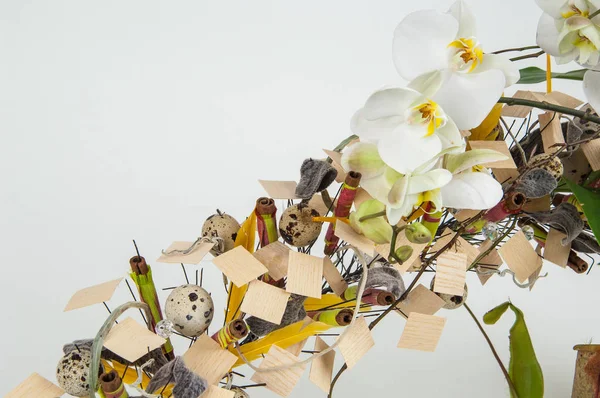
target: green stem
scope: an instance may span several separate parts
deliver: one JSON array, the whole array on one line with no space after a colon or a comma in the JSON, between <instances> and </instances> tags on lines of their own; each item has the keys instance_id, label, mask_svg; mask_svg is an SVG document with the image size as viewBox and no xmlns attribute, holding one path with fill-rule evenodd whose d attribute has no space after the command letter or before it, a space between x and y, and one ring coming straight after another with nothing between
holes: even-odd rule
<instances>
[{"instance_id":1,"label":"green stem","mask_svg":"<svg viewBox=\"0 0 600 398\"><path fill-rule=\"evenodd\" d=\"M491 350L503 373L514 397L518 398L518 394L514 385L505 367L500 358L491 341L489 337L476 317L469 307L466 302L463 305L469 313L477 325L487 342Z\"/></svg>"},{"instance_id":2,"label":"green stem","mask_svg":"<svg viewBox=\"0 0 600 398\"><path fill-rule=\"evenodd\" d=\"M533 58L537 58L545 53L543 50L536 53L520 56L512 58L510 58L510 61L514 61L513 62L526 59Z\"/></svg>"},{"instance_id":3,"label":"green stem","mask_svg":"<svg viewBox=\"0 0 600 398\"><path fill-rule=\"evenodd\" d=\"M503 103L509 106L520 105L538 108L539 109L549 110L573 116L579 117L580 119L593 122L600 125L600 117L592 115L590 112L581 111L566 107L552 104L547 102L542 102L518 98L500 97L497 103Z\"/></svg>"},{"instance_id":4,"label":"green stem","mask_svg":"<svg viewBox=\"0 0 600 398\"><path fill-rule=\"evenodd\" d=\"M497 51L490 53L493 54L500 54L508 52L517 52L529 50L537 49L541 48L540 47L536 45L534 46L528 46L516 48L511 48Z\"/></svg>"},{"instance_id":5,"label":"green stem","mask_svg":"<svg viewBox=\"0 0 600 398\"><path fill-rule=\"evenodd\" d=\"M600 9L596 11L590 15L589 15L588 19L590 19L590 20L594 18L596 16L600 14Z\"/></svg>"},{"instance_id":6,"label":"green stem","mask_svg":"<svg viewBox=\"0 0 600 398\"><path fill-rule=\"evenodd\" d=\"M364 217L359 218L359 222L361 222L365 221L369 219L371 219L376 218L387 215L385 210L379 212L363 216Z\"/></svg>"}]
</instances>

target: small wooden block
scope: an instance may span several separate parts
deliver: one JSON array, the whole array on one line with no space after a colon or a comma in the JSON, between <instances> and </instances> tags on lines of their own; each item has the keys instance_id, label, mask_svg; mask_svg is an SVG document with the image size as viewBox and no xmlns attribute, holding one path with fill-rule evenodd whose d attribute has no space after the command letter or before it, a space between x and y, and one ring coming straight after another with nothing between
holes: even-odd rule
<instances>
[{"instance_id":1,"label":"small wooden block","mask_svg":"<svg viewBox=\"0 0 600 398\"><path fill-rule=\"evenodd\" d=\"M555 112L546 112L538 116L538 117L543 145L545 153L550 154L554 153L560 148L556 147L552 147L552 145L565 142L561 126L560 115Z\"/></svg>"},{"instance_id":2,"label":"small wooden block","mask_svg":"<svg viewBox=\"0 0 600 398\"><path fill-rule=\"evenodd\" d=\"M581 145L581 147L593 171L597 171L600 170L600 139L595 139Z\"/></svg>"},{"instance_id":3,"label":"small wooden block","mask_svg":"<svg viewBox=\"0 0 600 398\"><path fill-rule=\"evenodd\" d=\"M366 254L370 256L374 256L375 250L375 244L370 240L364 236L357 233L353 230L351 226L347 224L342 222L337 222L335 230L335 235L339 237L340 239L362 251Z\"/></svg>"},{"instance_id":4,"label":"small wooden block","mask_svg":"<svg viewBox=\"0 0 600 398\"><path fill-rule=\"evenodd\" d=\"M517 280L522 283L535 271L542 266L542 260L532 247L522 231L518 231L515 235L504 244L498 251L503 259L511 270L514 272Z\"/></svg>"},{"instance_id":5,"label":"small wooden block","mask_svg":"<svg viewBox=\"0 0 600 398\"><path fill-rule=\"evenodd\" d=\"M506 155L508 159L500 161L485 163L481 165L485 167L505 169L516 169L517 167L513 159L509 149L505 141L469 141L469 145L470 145L472 149L491 149Z\"/></svg>"},{"instance_id":6,"label":"small wooden block","mask_svg":"<svg viewBox=\"0 0 600 398\"><path fill-rule=\"evenodd\" d=\"M61 397L65 392L65 391L51 382L34 372L14 389L4 396L6 398L52 398Z\"/></svg>"},{"instance_id":7,"label":"small wooden block","mask_svg":"<svg viewBox=\"0 0 600 398\"><path fill-rule=\"evenodd\" d=\"M249 282L266 273L269 270L258 260L242 246L239 246L214 258L212 261L237 287L241 287Z\"/></svg>"},{"instance_id":8,"label":"small wooden block","mask_svg":"<svg viewBox=\"0 0 600 398\"><path fill-rule=\"evenodd\" d=\"M467 256L467 268L471 265L479 255L479 250L468 242L462 237L458 237L454 244L445 252L452 252L465 253ZM431 249L428 253L434 253L440 250L448 244L452 239L456 233L448 228L444 230Z\"/></svg>"},{"instance_id":9,"label":"small wooden block","mask_svg":"<svg viewBox=\"0 0 600 398\"><path fill-rule=\"evenodd\" d=\"M257 383L266 383L266 388L283 397L289 396L303 374L306 365L302 365L280 370L267 372L257 372L252 376L251 380ZM269 351L258 368L261 369L287 365L299 362L297 357L275 345L272 345Z\"/></svg>"},{"instance_id":10,"label":"small wooden block","mask_svg":"<svg viewBox=\"0 0 600 398\"><path fill-rule=\"evenodd\" d=\"M489 254L482 258L478 265L484 270L497 270L503 263L503 262L497 250L498 249L493 248ZM479 253L483 253L489 249L493 245L493 241L489 240L485 240L479 249ZM478 271L477 275L482 285L483 285L495 274L480 274Z\"/></svg>"},{"instance_id":11,"label":"small wooden block","mask_svg":"<svg viewBox=\"0 0 600 398\"><path fill-rule=\"evenodd\" d=\"M287 292L320 299L321 297L323 274L323 267L324 259L319 257L314 256L294 251L290 251L289 258L288 273L286 287Z\"/></svg>"},{"instance_id":12,"label":"small wooden block","mask_svg":"<svg viewBox=\"0 0 600 398\"><path fill-rule=\"evenodd\" d=\"M551 227L546 239L544 251L544 259L549 261L564 268L567 266L568 259L571 247L571 245L563 246L562 240L568 236L562 232L557 230Z\"/></svg>"},{"instance_id":13,"label":"small wooden block","mask_svg":"<svg viewBox=\"0 0 600 398\"><path fill-rule=\"evenodd\" d=\"M336 169L338 173L336 177L336 182L340 183L344 182L347 174L346 172L341 165L342 163L341 164L342 153L324 149L323 150L332 160L332 166Z\"/></svg>"},{"instance_id":14,"label":"small wooden block","mask_svg":"<svg viewBox=\"0 0 600 398\"><path fill-rule=\"evenodd\" d=\"M279 280L286 276L288 271L288 260L290 249L285 245L278 241L276 241L260 249L252 255L263 264L268 270L268 275L275 280Z\"/></svg>"},{"instance_id":15,"label":"small wooden block","mask_svg":"<svg viewBox=\"0 0 600 398\"><path fill-rule=\"evenodd\" d=\"M570 157L562 159L564 171L563 173L563 177L575 182L578 183L581 181L582 176L590 172L591 168L590 164L584 153L582 146L580 146L576 151L572 153Z\"/></svg>"},{"instance_id":16,"label":"small wooden block","mask_svg":"<svg viewBox=\"0 0 600 398\"><path fill-rule=\"evenodd\" d=\"M320 216L325 216L328 212L329 208L326 205L321 194L316 192L310 200L309 199L308 205L313 208L318 212Z\"/></svg>"},{"instance_id":17,"label":"small wooden block","mask_svg":"<svg viewBox=\"0 0 600 398\"><path fill-rule=\"evenodd\" d=\"M104 347L130 362L134 362L149 352L161 346L165 343L165 339L148 330L148 328L140 324L131 318L127 318L112 328L108 334L104 342Z\"/></svg>"},{"instance_id":18,"label":"small wooden block","mask_svg":"<svg viewBox=\"0 0 600 398\"><path fill-rule=\"evenodd\" d=\"M221 346L206 334L202 334L197 339L195 343L184 353L183 357L186 367L207 381L208 385L216 385L232 367L237 362L237 356L225 349L221 348Z\"/></svg>"},{"instance_id":19,"label":"small wooden block","mask_svg":"<svg viewBox=\"0 0 600 398\"><path fill-rule=\"evenodd\" d=\"M532 199L528 200L523 207L523 210L527 212L532 212L549 211L551 207L551 199L549 195L547 195L540 198Z\"/></svg>"},{"instance_id":20,"label":"small wooden block","mask_svg":"<svg viewBox=\"0 0 600 398\"><path fill-rule=\"evenodd\" d=\"M122 280L124 278L120 278L114 280L79 290L73 295L65 307L64 312L89 306L107 301L111 299L116 289Z\"/></svg>"},{"instance_id":21,"label":"small wooden block","mask_svg":"<svg viewBox=\"0 0 600 398\"><path fill-rule=\"evenodd\" d=\"M515 105L511 106L505 105L502 109L502 116L509 117L520 118L524 118L528 116L532 109L532 107L521 105ZM530 91L519 90L511 97L513 98L526 99L536 101L542 101L546 100L544 97Z\"/></svg>"},{"instance_id":22,"label":"small wooden block","mask_svg":"<svg viewBox=\"0 0 600 398\"><path fill-rule=\"evenodd\" d=\"M312 382L324 392L329 393L333 370L335 357L335 352L333 350L317 358L312 361L309 377L310 381ZM326 342L317 336L315 341L314 352L320 352L330 347Z\"/></svg>"},{"instance_id":23,"label":"small wooden block","mask_svg":"<svg viewBox=\"0 0 600 398\"><path fill-rule=\"evenodd\" d=\"M528 281L530 283L529 288L530 292L531 291L536 283L539 276L543 267L543 264L542 267L538 268L533 274L529 276ZM539 250L538 251L536 247L536 252L540 251Z\"/></svg>"},{"instance_id":24,"label":"small wooden block","mask_svg":"<svg viewBox=\"0 0 600 398\"><path fill-rule=\"evenodd\" d=\"M433 315L442 308L445 304L444 300L421 284L418 284L409 294L405 300L399 303L396 307L399 314L406 318L413 312L429 315Z\"/></svg>"},{"instance_id":25,"label":"small wooden block","mask_svg":"<svg viewBox=\"0 0 600 398\"><path fill-rule=\"evenodd\" d=\"M409 317L398 344L398 348L403 348L430 352L434 352L437 346L446 322L446 318L412 312Z\"/></svg>"},{"instance_id":26,"label":"small wooden block","mask_svg":"<svg viewBox=\"0 0 600 398\"><path fill-rule=\"evenodd\" d=\"M392 265L403 275L415 261L418 260L420 255L422 251L427 245L427 243L423 244L418 244L410 242L406 236L405 232L403 231L397 235L396 246L394 247L399 248L406 245L413 247L413 251L410 257L405 261L401 264L395 263ZM376 252L384 258L389 261L389 254L391 246L390 244L383 244L379 245L376 245Z\"/></svg>"},{"instance_id":27,"label":"small wooden block","mask_svg":"<svg viewBox=\"0 0 600 398\"><path fill-rule=\"evenodd\" d=\"M290 352L291 354L298 357L306 344L308 340L308 338L307 338L303 340L286 348L286 351Z\"/></svg>"},{"instance_id":28,"label":"small wooden block","mask_svg":"<svg viewBox=\"0 0 600 398\"><path fill-rule=\"evenodd\" d=\"M466 279L467 255L463 253L458 253L448 250L440 255L437 260L436 271L433 290L438 293L446 293L446 294L462 296L464 293L464 287Z\"/></svg>"},{"instance_id":29,"label":"small wooden block","mask_svg":"<svg viewBox=\"0 0 600 398\"><path fill-rule=\"evenodd\" d=\"M475 210L464 209L460 210L454 214L454 217L457 221L462 222L475 216L480 213L480 210Z\"/></svg>"},{"instance_id":30,"label":"small wooden block","mask_svg":"<svg viewBox=\"0 0 600 398\"><path fill-rule=\"evenodd\" d=\"M336 295L341 296L348 287L348 283L344 280L340 272L333 264L330 258L327 255L324 259L323 268L323 275L326 280L329 284L333 291Z\"/></svg>"},{"instance_id":31,"label":"small wooden block","mask_svg":"<svg viewBox=\"0 0 600 398\"><path fill-rule=\"evenodd\" d=\"M195 247L193 251L188 254L171 254L169 255L163 254L155 261L160 263L191 264L199 264L210 251L213 247L215 243L206 242L202 242ZM189 242L175 241L165 251L167 253L172 250L185 250L190 248L194 242Z\"/></svg>"},{"instance_id":32,"label":"small wooden block","mask_svg":"<svg viewBox=\"0 0 600 398\"><path fill-rule=\"evenodd\" d=\"M355 366L362 357L373 347L375 343L364 317L361 316L357 318L351 326L350 325L343 335L337 338L339 342L338 346L349 370L350 369Z\"/></svg>"},{"instance_id":33,"label":"small wooden block","mask_svg":"<svg viewBox=\"0 0 600 398\"><path fill-rule=\"evenodd\" d=\"M197 398L234 398L235 396L235 391L229 390L222 388L210 385L209 385L207 390L206 390Z\"/></svg>"},{"instance_id":34,"label":"small wooden block","mask_svg":"<svg viewBox=\"0 0 600 398\"><path fill-rule=\"evenodd\" d=\"M545 94L545 97L557 103L562 106L570 108L576 108L582 105L583 101L561 92L557 91L553 91L550 93Z\"/></svg>"},{"instance_id":35,"label":"small wooden block","mask_svg":"<svg viewBox=\"0 0 600 398\"><path fill-rule=\"evenodd\" d=\"M361 187L358 187L356 193L354 201L354 206L356 210L358 209L363 202L373 199L369 193Z\"/></svg>"},{"instance_id":36,"label":"small wooden block","mask_svg":"<svg viewBox=\"0 0 600 398\"><path fill-rule=\"evenodd\" d=\"M263 187L269 196L274 199L298 199L295 193L297 182L293 181L281 181L263 180L259 180L259 182Z\"/></svg>"},{"instance_id":37,"label":"small wooden block","mask_svg":"<svg viewBox=\"0 0 600 398\"><path fill-rule=\"evenodd\" d=\"M241 311L278 325L280 324L287 305L290 294L284 290L263 282L255 280L249 283L248 288L241 305Z\"/></svg>"},{"instance_id":38,"label":"small wooden block","mask_svg":"<svg viewBox=\"0 0 600 398\"><path fill-rule=\"evenodd\" d=\"M493 168L492 171L494 175L494 177L499 183L503 184L507 182L516 180L519 176L519 172L515 169L511 169Z\"/></svg>"}]
</instances>

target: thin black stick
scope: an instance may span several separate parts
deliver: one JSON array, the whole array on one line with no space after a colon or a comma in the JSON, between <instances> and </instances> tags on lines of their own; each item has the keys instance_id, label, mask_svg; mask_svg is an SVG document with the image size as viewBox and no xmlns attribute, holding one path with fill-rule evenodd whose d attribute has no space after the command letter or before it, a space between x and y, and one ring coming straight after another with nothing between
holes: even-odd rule
<instances>
[{"instance_id":1,"label":"thin black stick","mask_svg":"<svg viewBox=\"0 0 600 398\"><path fill-rule=\"evenodd\" d=\"M185 276L186 282L188 285L189 283L189 281L187 273L185 267L183 263L181 263L181 266Z\"/></svg>"},{"instance_id":2,"label":"thin black stick","mask_svg":"<svg viewBox=\"0 0 600 398\"><path fill-rule=\"evenodd\" d=\"M130 285L128 280L126 278L126 283L129 290L132 296L134 301L137 301L137 299ZM146 325L148 323L145 317L144 313L141 308L138 308L139 311Z\"/></svg>"}]
</instances>

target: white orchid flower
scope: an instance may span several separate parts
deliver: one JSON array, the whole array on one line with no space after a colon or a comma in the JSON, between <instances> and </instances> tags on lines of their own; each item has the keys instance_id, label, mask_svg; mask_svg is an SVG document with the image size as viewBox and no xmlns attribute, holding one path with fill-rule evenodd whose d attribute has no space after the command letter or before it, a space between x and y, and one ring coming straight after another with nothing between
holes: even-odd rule
<instances>
[{"instance_id":1,"label":"white orchid flower","mask_svg":"<svg viewBox=\"0 0 600 398\"><path fill-rule=\"evenodd\" d=\"M361 185L373 198L386 205L386 215L390 224L397 224L403 216L407 216L412 212L413 208L421 203L423 197L436 201L441 206L441 194L434 197L436 191L452 180L452 175L448 170L440 169L425 171L426 167L418 168L410 173L403 174L388 165L379 153L378 146L372 143L359 142L349 147L345 150L341 160L343 168L348 171L356 171L362 174ZM431 191L433 194L425 194Z\"/></svg>"},{"instance_id":2,"label":"white orchid flower","mask_svg":"<svg viewBox=\"0 0 600 398\"><path fill-rule=\"evenodd\" d=\"M457 155L451 154L446 155L444 161L444 165L452 175L452 180L441 188L442 203L447 207L458 209L482 210L489 209L496 205L503 198L503 191L500 183L488 173L486 169L478 165L507 159L507 156L496 151L487 149L474 149Z\"/></svg>"},{"instance_id":3,"label":"white orchid flower","mask_svg":"<svg viewBox=\"0 0 600 398\"><path fill-rule=\"evenodd\" d=\"M539 20L537 32L537 43L545 52L555 57L558 63L562 64L574 61L585 67L595 67L600 61L600 28L596 23L600 22L600 18L588 18L600 8L600 0L536 0L537 4L544 12Z\"/></svg>"},{"instance_id":4,"label":"white orchid flower","mask_svg":"<svg viewBox=\"0 0 600 398\"><path fill-rule=\"evenodd\" d=\"M505 88L517 82L519 78L519 72L512 62L500 55L485 54L476 36L475 22L472 14L465 4L459 0L450 9L447 13L441 13L435 10L424 10L409 14L397 27L394 34L393 55L396 68L402 77L411 81L409 86L429 97L443 108L461 131L477 127L484 119L496 103Z\"/></svg>"},{"instance_id":5,"label":"white orchid flower","mask_svg":"<svg viewBox=\"0 0 600 398\"><path fill-rule=\"evenodd\" d=\"M428 99L420 93L414 90L405 88L388 88L376 92L369 97L363 108L356 112L352 119L351 125L353 132L359 136L363 142L369 142L377 145L379 155L384 162L399 173L408 174L442 151L451 148L462 152L464 141L456 125L438 104Z\"/></svg>"}]
</instances>

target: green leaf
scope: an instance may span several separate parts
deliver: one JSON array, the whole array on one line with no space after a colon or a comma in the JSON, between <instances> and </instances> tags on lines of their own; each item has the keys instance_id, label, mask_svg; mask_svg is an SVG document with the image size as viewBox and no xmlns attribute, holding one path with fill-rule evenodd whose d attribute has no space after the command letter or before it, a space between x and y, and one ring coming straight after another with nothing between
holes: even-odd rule
<instances>
[{"instance_id":1,"label":"green leaf","mask_svg":"<svg viewBox=\"0 0 600 398\"><path fill-rule=\"evenodd\" d=\"M567 179L564 179L567 184L583 208L584 213L597 241L600 243L598 236L600 236L600 210L600 194L596 193L577 184Z\"/></svg>"},{"instance_id":2,"label":"green leaf","mask_svg":"<svg viewBox=\"0 0 600 398\"><path fill-rule=\"evenodd\" d=\"M516 84L533 84L542 82L546 81L546 71L537 67L528 67L520 70L520 79ZM585 73L588 70L584 69L578 69L580 70L575 70L564 73L552 73L552 78L573 80L577 80L582 81Z\"/></svg>"},{"instance_id":3,"label":"green leaf","mask_svg":"<svg viewBox=\"0 0 600 398\"><path fill-rule=\"evenodd\" d=\"M514 313L516 318L509 335L509 347L511 356L508 371L519 397L535 398L539 398L543 397L544 385L542 369L537 360L528 330L521 310L509 302L506 302L487 312L484 316L484 322L487 324L494 324L506 311L509 307Z\"/></svg>"}]
</instances>

